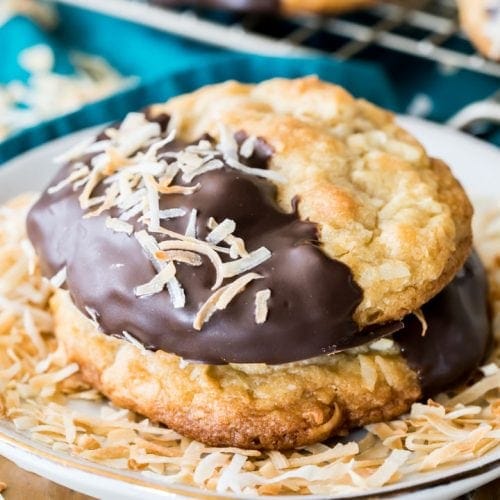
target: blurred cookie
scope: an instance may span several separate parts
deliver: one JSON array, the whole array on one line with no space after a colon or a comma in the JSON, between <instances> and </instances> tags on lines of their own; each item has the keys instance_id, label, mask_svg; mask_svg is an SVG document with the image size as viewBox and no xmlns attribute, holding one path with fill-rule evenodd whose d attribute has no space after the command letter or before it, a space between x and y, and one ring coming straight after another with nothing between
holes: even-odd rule
<instances>
[{"instance_id":1,"label":"blurred cookie","mask_svg":"<svg viewBox=\"0 0 500 500\"><path fill-rule=\"evenodd\" d=\"M457 0L459 9L461 26L472 42L482 54L491 59L500 60L500 0Z\"/></svg>"},{"instance_id":2,"label":"blurred cookie","mask_svg":"<svg viewBox=\"0 0 500 500\"><path fill-rule=\"evenodd\" d=\"M271 13L278 12L294 13L307 12L340 12L374 5L379 0L151 0L151 3L171 7L180 6L203 7L221 9L226 9L239 11Z\"/></svg>"}]
</instances>

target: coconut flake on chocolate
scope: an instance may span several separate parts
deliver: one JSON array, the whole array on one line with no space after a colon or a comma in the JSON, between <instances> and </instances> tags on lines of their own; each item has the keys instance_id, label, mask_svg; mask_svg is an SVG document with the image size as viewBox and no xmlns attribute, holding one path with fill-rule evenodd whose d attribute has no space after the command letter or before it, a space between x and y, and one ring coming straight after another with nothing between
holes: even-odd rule
<instances>
[{"instance_id":1,"label":"coconut flake on chocolate","mask_svg":"<svg viewBox=\"0 0 500 500\"><path fill-rule=\"evenodd\" d=\"M175 275L176 271L175 267L172 262L169 262L147 283L139 286L134 289L134 294L139 297L152 295L161 292L167 284Z\"/></svg>"},{"instance_id":2,"label":"coconut flake on chocolate","mask_svg":"<svg viewBox=\"0 0 500 500\"><path fill-rule=\"evenodd\" d=\"M260 247L260 248L237 260L232 261L222 264L224 278L229 278L250 270L263 263L271 257L271 252L265 247Z\"/></svg>"},{"instance_id":3,"label":"coconut flake on chocolate","mask_svg":"<svg viewBox=\"0 0 500 500\"><path fill-rule=\"evenodd\" d=\"M249 273L240 277L230 284L220 288L213 294L209 298L200 309L193 323L193 327L197 330L201 330L204 323L206 323L217 310L224 310L235 297L237 295L243 291L250 282L256 279L262 278L262 276L256 273Z\"/></svg>"},{"instance_id":4,"label":"coconut flake on chocolate","mask_svg":"<svg viewBox=\"0 0 500 500\"><path fill-rule=\"evenodd\" d=\"M190 145L180 150L162 154L160 150L175 140L175 131L171 130L166 137L161 138L161 127L155 122L149 122L141 113L132 113L127 116L118 129L109 130L110 138L88 146L84 151L92 150L99 153L90 160L92 171L82 171L77 177L73 172L65 181L79 180L83 175L89 174L79 198L81 209L87 209L94 205L99 205L94 211L84 213L83 218L95 217L115 207L123 210L119 217L107 217L105 226L117 232L133 233L133 226L126 221L142 213L140 219L148 228L133 234L158 272L149 282L134 287L134 294L139 297L150 296L161 292L166 285L175 308L184 307L186 299L182 285L175 277L176 273L174 261L196 266L201 264L200 254L207 256L216 269L216 279L213 290L220 287L224 278L235 277L252 269L271 257L271 252L263 246L248 255L243 240L232 235L236 228L235 222L227 219L212 229L205 239L212 246L207 246L196 238L197 208L191 209L184 236L170 233L159 224L175 212L175 217L186 212L181 209L171 209L166 214L160 210L160 195L176 194L191 195L200 188L200 184L189 186L172 184L178 172L182 171L183 179L189 182L196 176L224 166L224 162L216 158L219 153L209 140L202 139L195 145ZM221 137L221 149L236 162L237 169L250 168L238 163L238 144L234 138L228 139L229 132L225 127ZM249 137L244 142L244 151L247 156L252 156L257 139ZM161 247L151 233L165 233L172 238ZM103 196L91 198L93 192L101 182L108 185ZM234 262L224 264L216 252L229 253ZM171 255L160 250L184 251L188 254ZM215 246L228 239L229 249ZM258 175L262 176L261 169L255 169Z\"/></svg>"},{"instance_id":5,"label":"coconut flake on chocolate","mask_svg":"<svg viewBox=\"0 0 500 500\"><path fill-rule=\"evenodd\" d=\"M316 224L300 220L296 212L287 213L277 204L276 185L268 179L282 180L276 172L266 169L273 150L262 138L248 137L243 130L234 134L224 126L218 142L207 135L190 144L176 138L172 127L167 130L167 120L150 127L142 114L132 114L122 124L100 134L96 142L109 141L104 151L86 153L61 169L53 184L68 176L78 162L86 164L91 172L87 177L52 194L45 193L30 214L31 235L43 262L44 272L53 272L67 262L72 297L78 308L85 312L87 306L99 311L99 324L105 333L119 336L124 329L152 349L163 349L187 358L211 363L254 362L282 363L347 349L387 334L385 329L360 333L352 315L361 299L361 291L354 281L348 267L326 256L320 249ZM255 315L257 291L272 290L272 312L265 295L259 294L257 319ZM47 238L42 236L50 227L57 229ZM167 265L176 269L175 275L163 270ZM129 239L130 226L121 226L120 221L133 227L133 237ZM127 232L115 231L110 226L127 228ZM94 217L83 217L94 208ZM119 268L113 264L125 261L126 265ZM125 144L130 136L134 147ZM107 216L120 222L106 222Z\"/></svg>"},{"instance_id":6,"label":"coconut flake on chocolate","mask_svg":"<svg viewBox=\"0 0 500 500\"><path fill-rule=\"evenodd\" d=\"M189 216L188 223L186 227L185 236L195 239L196 239L196 229L197 213L197 209L192 209Z\"/></svg>"},{"instance_id":7,"label":"coconut flake on chocolate","mask_svg":"<svg viewBox=\"0 0 500 500\"><path fill-rule=\"evenodd\" d=\"M207 226L213 230L205 238L209 243L217 244L224 240L236 230L236 224L233 220L225 218L219 225L215 220L216 219L211 218L208 222Z\"/></svg>"},{"instance_id":8,"label":"coconut flake on chocolate","mask_svg":"<svg viewBox=\"0 0 500 500\"><path fill-rule=\"evenodd\" d=\"M271 289L264 289L266 290L261 290L256 293L255 298L255 321L257 324L261 324L265 322L267 318L268 312L268 307L267 303L271 295Z\"/></svg>"},{"instance_id":9,"label":"coconut flake on chocolate","mask_svg":"<svg viewBox=\"0 0 500 500\"><path fill-rule=\"evenodd\" d=\"M128 235L132 235L134 229L132 225L126 222L116 218L111 217L107 217L105 223L106 227L116 232L122 232Z\"/></svg>"},{"instance_id":10,"label":"coconut flake on chocolate","mask_svg":"<svg viewBox=\"0 0 500 500\"><path fill-rule=\"evenodd\" d=\"M50 195L59 191L68 185L73 183L78 180L80 180L88 176L90 170L87 165L83 165L82 167L77 169L70 173L70 175L64 179L54 186L51 187L47 190Z\"/></svg>"}]
</instances>

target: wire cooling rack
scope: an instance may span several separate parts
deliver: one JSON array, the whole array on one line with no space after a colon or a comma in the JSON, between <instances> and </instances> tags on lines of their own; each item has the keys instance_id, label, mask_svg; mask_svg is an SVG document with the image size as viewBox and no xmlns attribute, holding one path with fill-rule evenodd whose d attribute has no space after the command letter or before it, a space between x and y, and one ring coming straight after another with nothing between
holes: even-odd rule
<instances>
[{"instance_id":1,"label":"wire cooling rack","mask_svg":"<svg viewBox=\"0 0 500 500\"><path fill-rule=\"evenodd\" d=\"M109 14L209 44L236 50L268 55L285 55L326 54L342 59L365 56L373 46L430 60L450 68L459 68L500 78L500 64L486 59L478 53L460 32L455 0L405 0L403 4L386 3L366 10L339 16L300 15L274 18L253 14L223 14L215 15L209 11L190 9L175 10L152 6L145 0L58 0L62 3L70 4Z\"/></svg>"}]
</instances>

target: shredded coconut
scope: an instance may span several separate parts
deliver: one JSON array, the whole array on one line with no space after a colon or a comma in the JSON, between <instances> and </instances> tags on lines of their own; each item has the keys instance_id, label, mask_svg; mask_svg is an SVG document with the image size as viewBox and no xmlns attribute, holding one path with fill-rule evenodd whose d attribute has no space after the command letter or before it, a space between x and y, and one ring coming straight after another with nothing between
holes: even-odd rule
<instances>
[{"instance_id":1,"label":"shredded coconut","mask_svg":"<svg viewBox=\"0 0 500 500\"><path fill-rule=\"evenodd\" d=\"M60 74L54 71L55 56L51 48L45 44L38 44L25 48L18 56L19 63L29 74L28 80L24 82L16 80L0 86L0 140L1 140L22 129L35 125L40 122L78 109L85 104L105 97L135 83L136 78L122 78L104 59L79 53L69 53L70 58L75 70L74 74L68 75ZM44 12L52 12L49 6L32 0L1 0L0 5L0 25L17 10L33 14L35 9L38 17ZM74 149L69 155L64 155L57 160L64 163L79 153Z\"/></svg>"},{"instance_id":2,"label":"shredded coconut","mask_svg":"<svg viewBox=\"0 0 500 500\"><path fill-rule=\"evenodd\" d=\"M276 180L280 177L276 172L248 167L240 162L240 158L252 157L257 139L249 136L238 148L238 143L230 130L222 125L219 144L203 139L180 150L166 151L164 147L176 138L175 128L169 128L165 137L158 122L148 120L143 112L128 113L118 128L105 129L105 137L94 142L84 141L59 158L58 162L69 163L70 171L68 176L47 190L53 194L70 185L75 189L81 189L78 199L84 213L83 218L95 217L113 209L116 217L107 216L105 226L114 231L134 235L158 273L150 282L136 287L134 292L139 298L158 293L166 286L175 308L185 307L186 299L183 287L175 276L175 265L180 262L195 266L204 265L201 256L206 256L215 269L216 277L212 290L220 288L224 279L234 278L234 283L239 283L238 279L270 258L272 253L264 246L248 253L244 240L235 235L237 229L235 221L226 219L219 223L212 218L207 219L209 232L204 241L197 237L198 209L192 208L187 218L184 235L168 229L168 220L187 215L183 208L160 209L160 196L178 194L189 196L201 188L200 184L180 185L173 183L179 174L186 183L208 171L228 166L249 174ZM267 317L267 305L259 299L257 324L263 323ZM104 193L93 193L101 186L105 187ZM145 228L134 232L136 222ZM229 261L223 262L219 254L229 256ZM86 156L89 165L84 164L78 159ZM159 251L167 250L175 253Z\"/></svg>"},{"instance_id":3,"label":"shredded coconut","mask_svg":"<svg viewBox=\"0 0 500 500\"><path fill-rule=\"evenodd\" d=\"M67 276L67 270L66 266L63 266L50 280L51 285L55 287L55 288L59 288L65 283Z\"/></svg>"},{"instance_id":4,"label":"shredded coconut","mask_svg":"<svg viewBox=\"0 0 500 500\"><path fill-rule=\"evenodd\" d=\"M108 228L116 232L122 232L128 235L132 234L134 229L132 225L126 222L116 218L111 217L107 217L105 223Z\"/></svg>"},{"instance_id":5,"label":"shredded coconut","mask_svg":"<svg viewBox=\"0 0 500 500\"><path fill-rule=\"evenodd\" d=\"M257 324L261 324L265 322L267 318L268 312L268 307L267 303L271 295L271 289L264 289L266 290L261 290L256 293L255 300L255 321Z\"/></svg>"},{"instance_id":6,"label":"shredded coconut","mask_svg":"<svg viewBox=\"0 0 500 500\"><path fill-rule=\"evenodd\" d=\"M425 404L415 403L408 414L392 421L368 425L366 437L356 442L347 438L343 444L318 444L284 452L245 450L204 446L129 411L115 408L81 380L76 363L71 363L53 335L53 321L47 305L54 289L42 278L37 259L33 270L22 250L26 245L25 218L32 199L24 199L0 208L0 267L5 270L0 276L0 416L11 421L19 431L57 451L123 470L140 471L144 478L150 477L166 483L181 483L207 491L218 491L233 495L242 492L253 495L286 495L315 494L320 496L366 494L370 489L413 479L418 472L428 470L446 472L448 467L475 459L500 448L500 351L499 342L482 369L483 375L474 384L439 395ZM494 334L500 340L500 234L488 233L488 228L500 221L500 208L486 218L478 214L477 247L482 254L490 276ZM76 400L93 401L102 409L100 416L80 411L70 403ZM158 251L158 245L145 234L142 240L146 253ZM373 367L365 366L363 373L364 384L373 384ZM141 343L125 332L123 336L135 347L146 353ZM218 304L226 288L219 287L210 307Z\"/></svg>"}]
</instances>

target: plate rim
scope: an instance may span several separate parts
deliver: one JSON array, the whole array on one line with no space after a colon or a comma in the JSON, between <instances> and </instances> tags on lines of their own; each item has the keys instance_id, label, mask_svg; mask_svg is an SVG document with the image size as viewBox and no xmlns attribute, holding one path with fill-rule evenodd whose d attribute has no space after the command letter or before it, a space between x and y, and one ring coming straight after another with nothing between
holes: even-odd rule
<instances>
[{"instance_id":1,"label":"plate rim","mask_svg":"<svg viewBox=\"0 0 500 500\"><path fill-rule=\"evenodd\" d=\"M120 470L67 454L67 457L60 456L48 447L13 429L8 429L9 421L2 419L0 423L0 440L3 444L57 465L92 474L99 477L148 490L155 493L175 495L179 498L192 498L212 500L234 498L234 494L223 494L180 483L162 484L160 479L136 477L133 471ZM379 498L390 498L402 494L423 493L427 490L478 477L497 469L496 477L500 477L500 449L496 448L491 452L492 458L488 455L460 464L452 465L441 471L442 475L438 478L428 480L415 478L406 482L410 484L394 484L364 493L344 496L327 496L336 499L367 500L375 495ZM419 142L423 142L412 129L412 125L434 129L439 132L455 136L478 147L486 148L500 158L500 150L488 143L446 126L410 116L400 115L397 118L398 124L409 131ZM71 133L32 149L0 165L0 178L7 175L21 162L27 162L31 159L44 154L45 149L49 149L59 144L64 144L72 139L76 141L103 128L103 124ZM297 495L285 495L282 499L297 499L302 497ZM303 496L312 500L327 497L315 495ZM266 495L257 498L275 498ZM478 460L482 463L474 465ZM462 466L462 470L456 469Z\"/></svg>"},{"instance_id":2,"label":"plate rim","mask_svg":"<svg viewBox=\"0 0 500 500\"><path fill-rule=\"evenodd\" d=\"M95 475L102 478L127 484L160 493L174 494L181 498L193 498L201 500L226 500L230 498L238 498L235 494L223 494L213 491L205 491L196 487L176 483L162 485L160 479L154 482L132 475L131 471L123 471L70 455L66 457L60 456L41 442L34 441L28 436L6 428L5 423L11 424L3 419L0 423L0 442L28 454L66 468ZM288 495L280 496L283 500L298 499L303 498L313 500L329 498L333 500L366 500L373 499L374 494L378 498L385 499L404 494L423 493L427 490L473 478L478 478L495 470L494 479L500 476L500 448L497 446L486 455L469 462L443 469L441 477L420 482L418 478L409 480L407 485L397 483L386 487L370 490L365 493L339 496L311 495ZM244 495L239 498L276 498L275 496L266 495L255 497ZM457 471L457 467L470 465L467 470ZM477 461L485 462L477 465L473 463Z\"/></svg>"}]
</instances>

